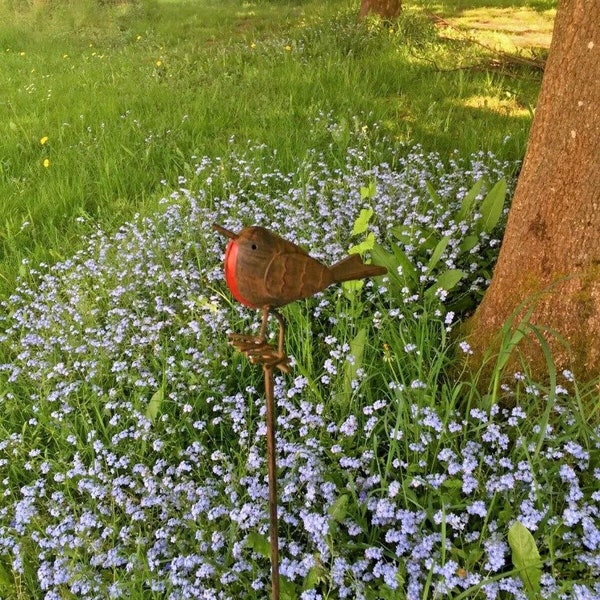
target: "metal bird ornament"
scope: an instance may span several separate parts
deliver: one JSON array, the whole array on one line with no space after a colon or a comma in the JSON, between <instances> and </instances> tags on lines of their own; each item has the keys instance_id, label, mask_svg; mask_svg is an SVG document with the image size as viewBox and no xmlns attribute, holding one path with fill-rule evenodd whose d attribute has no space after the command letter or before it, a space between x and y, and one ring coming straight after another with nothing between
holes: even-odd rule
<instances>
[{"instance_id":1,"label":"metal bird ornament","mask_svg":"<svg viewBox=\"0 0 600 600\"><path fill-rule=\"evenodd\" d=\"M283 347L285 330L283 320L275 309L294 301L312 296L334 283L383 275L388 271L385 267L364 263L358 254L352 254L331 266L324 265L298 246L263 227L253 226L242 229L239 233L232 232L215 223L212 228L230 239L227 245L224 262L225 280L234 298L247 307L262 309L262 325L258 336L234 335L230 336L234 346L247 354L252 362L271 362L282 370L287 371L287 357ZM269 313L277 318L280 326L278 347L276 352L264 341Z\"/></svg>"}]
</instances>

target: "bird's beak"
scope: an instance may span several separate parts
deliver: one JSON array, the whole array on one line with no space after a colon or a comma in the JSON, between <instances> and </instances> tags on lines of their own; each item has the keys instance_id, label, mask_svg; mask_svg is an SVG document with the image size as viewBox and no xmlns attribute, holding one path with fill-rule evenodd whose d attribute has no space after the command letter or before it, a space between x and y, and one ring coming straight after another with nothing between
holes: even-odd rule
<instances>
[{"instance_id":1,"label":"bird's beak","mask_svg":"<svg viewBox=\"0 0 600 600\"><path fill-rule=\"evenodd\" d=\"M218 224L217 223L213 223L213 228L214 230L231 239L236 239L238 238L238 234L224 228Z\"/></svg>"}]
</instances>

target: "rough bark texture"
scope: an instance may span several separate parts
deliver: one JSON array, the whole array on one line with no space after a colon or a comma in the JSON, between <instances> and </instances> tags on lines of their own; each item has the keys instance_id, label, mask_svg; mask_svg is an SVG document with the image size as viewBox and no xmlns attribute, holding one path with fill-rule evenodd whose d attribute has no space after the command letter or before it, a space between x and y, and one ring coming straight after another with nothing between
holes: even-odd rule
<instances>
[{"instance_id":1,"label":"rough bark texture","mask_svg":"<svg viewBox=\"0 0 600 600\"><path fill-rule=\"evenodd\" d=\"M563 0L559 3L552 42L524 162L513 201L499 258L490 287L467 328L469 342L480 358L495 335L521 302L540 293L531 323L555 329L569 345L568 350L551 333L546 335L558 367L571 369L586 381L600 376L600 2L585 0ZM547 371L538 342L530 335L521 349L536 375L543 376Z\"/></svg>"},{"instance_id":2,"label":"rough bark texture","mask_svg":"<svg viewBox=\"0 0 600 600\"><path fill-rule=\"evenodd\" d=\"M361 0L361 6L359 16L360 18L364 18L370 13L376 14L384 18L391 19L397 17L401 9L401 0Z\"/></svg>"}]
</instances>

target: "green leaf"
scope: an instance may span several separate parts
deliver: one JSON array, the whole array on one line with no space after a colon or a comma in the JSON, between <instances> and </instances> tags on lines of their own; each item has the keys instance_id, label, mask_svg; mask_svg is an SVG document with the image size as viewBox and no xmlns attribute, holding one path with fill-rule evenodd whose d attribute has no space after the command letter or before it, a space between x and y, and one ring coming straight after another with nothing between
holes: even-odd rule
<instances>
[{"instance_id":1,"label":"green leaf","mask_svg":"<svg viewBox=\"0 0 600 600\"><path fill-rule=\"evenodd\" d=\"M461 221L465 220L472 215L472 209L475 198L480 194L483 183L483 179L479 179L471 188L464 197L461 202L461 207L457 215L457 220Z\"/></svg>"},{"instance_id":2,"label":"green leaf","mask_svg":"<svg viewBox=\"0 0 600 600\"><path fill-rule=\"evenodd\" d=\"M360 191L361 199L365 200L374 197L376 194L376 185L374 180L369 182L368 186L361 187Z\"/></svg>"},{"instance_id":3,"label":"green leaf","mask_svg":"<svg viewBox=\"0 0 600 600\"><path fill-rule=\"evenodd\" d=\"M341 523L345 520L347 513L347 509L349 501L349 494L340 495L330 507L328 511L329 514L336 522Z\"/></svg>"},{"instance_id":4,"label":"green leaf","mask_svg":"<svg viewBox=\"0 0 600 600\"><path fill-rule=\"evenodd\" d=\"M366 596L368 600L397 600L398 596L397 590L393 590L385 584L374 590L372 589L367 591L367 595Z\"/></svg>"},{"instance_id":5,"label":"green leaf","mask_svg":"<svg viewBox=\"0 0 600 600\"><path fill-rule=\"evenodd\" d=\"M475 235L471 235L464 238L459 246L459 253L462 254L468 252L474 248L479 242L479 237Z\"/></svg>"},{"instance_id":6,"label":"green leaf","mask_svg":"<svg viewBox=\"0 0 600 600\"><path fill-rule=\"evenodd\" d=\"M437 204L435 205L439 205L441 204L441 200L437 192L433 186L430 182L431 181L426 181L426 187L432 199Z\"/></svg>"},{"instance_id":7,"label":"green leaf","mask_svg":"<svg viewBox=\"0 0 600 600\"><path fill-rule=\"evenodd\" d=\"M280 600L297 600L300 595L298 588L293 582L286 578L280 575Z\"/></svg>"},{"instance_id":8,"label":"green leaf","mask_svg":"<svg viewBox=\"0 0 600 600\"><path fill-rule=\"evenodd\" d=\"M356 295L356 294L360 292L364 286L364 280L352 280L350 281L346 281L342 283L342 289L348 299L352 300Z\"/></svg>"},{"instance_id":9,"label":"green leaf","mask_svg":"<svg viewBox=\"0 0 600 600\"><path fill-rule=\"evenodd\" d=\"M352 235L358 235L365 232L367 230L369 222L373 214L373 210L369 208L370 209L362 209L353 226ZM361 191L361 197L362 195L362 189Z\"/></svg>"},{"instance_id":10,"label":"green leaf","mask_svg":"<svg viewBox=\"0 0 600 600\"><path fill-rule=\"evenodd\" d=\"M503 178L494 185L485 198L482 203L479 210L482 216L477 225L478 229L487 233L491 232L498 222L502 214L506 195L506 180Z\"/></svg>"},{"instance_id":11,"label":"green leaf","mask_svg":"<svg viewBox=\"0 0 600 600\"><path fill-rule=\"evenodd\" d=\"M392 286L401 287L407 286L412 289L417 281L417 276L415 268L404 252L396 245L392 244L392 252L389 252L379 244L374 244L371 254L374 263L386 267L388 271L388 276Z\"/></svg>"},{"instance_id":12,"label":"green leaf","mask_svg":"<svg viewBox=\"0 0 600 600\"><path fill-rule=\"evenodd\" d=\"M462 270L454 269L443 272L438 278L436 282L425 291L425 294L430 295L435 294L438 289L442 289L448 291L452 290L466 274Z\"/></svg>"},{"instance_id":13,"label":"green leaf","mask_svg":"<svg viewBox=\"0 0 600 600\"><path fill-rule=\"evenodd\" d=\"M412 233L409 229L405 229L404 227L395 227L391 229L391 233L395 236L397 240L404 244L410 244L414 242L414 237Z\"/></svg>"},{"instance_id":14,"label":"green leaf","mask_svg":"<svg viewBox=\"0 0 600 600\"><path fill-rule=\"evenodd\" d=\"M305 578L303 584L302 589L305 590L313 589L320 583L326 581L327 574L325 569L321 563L317 563L315 566L310 569ZM297 600L298 596L293 599Z\"/></svg>"},{"instance_id":15,"label":"green leaf","mask_svg":"<svg viewBox=\"0 0 600 600\"><path fill-rule=\"evenodd\" d=\"M256 532L250 532L246 538L245 544L253 551L265 557L270 557L270 545L267 537L260 534Z\"/></svg>"},{"instance_id":16,"label":"green leaf","mask_svg":"<svg viewBox=\"0 0 600 600\"><path fill-rule=\"evenodd\" d=\"M516 521L510 528L508 534L508 542L512 552L512 561L515 568L519 570L519 575L522 580L528 596L531 599L539 597L540 591L540 581L542 572L541 567L541 558L534 539L530 531L520 522Z\"/></svg>"},{"instance_id":17,"label":"green leaf","mask_svg":"<svg viewBox=\"0 0 600 600\"><path fill-rule=\"evenodd\" d=\"M375 237L372 232L367 235L363 241L356 245L351 247L349 250L349 254L363 254L364 252L372 250L374 246L375 242Z\"/></svg>"},{"instance_id":18,"label":"green leaf","mask_svg":"<svg viewBox=\"0 0 600 600\"><path fill-rule=\"evenodd\" d=\"M396 260L397 267L401 267L402 273L402 277L404 281L409 281L414 284L418 279L416 270L413 264L400 247L396 245L392 245L391 249L394 257ZM398 272L396 267L395 273Z\"/></svg>"},{"instance_id":19,"label":"green leaf","mask_svg":"<svg viewBox=\"0 0 600 600\"><path fill-rule=\"evenodd\" d=\"M363 327L358 332L354 339L350 343L350 349L349 358L352 357L352 359L345 362L344 375L344 389L346 397L350 397L352 393L352 381L356 379L357 375L357 371L362 367L364 351L367 337L367 328Z\"/></svg>"},{"instance_id":20,"label":"green leaf","mask_svg":"<svg viewBox=\"0 0 600 600\"><path fill-rule=\"evenodd\" d=\"M446 488L453 490L454 489L460 489L463 487L463 483L461 479L452 478L445 480L442 484L443 487Z\"/></svg>"},{"instance_id":21,"label":"green leaf","mask_svg":"<svg viewBox=\"0 0 600 600\"><path fill-rule=\"evenodd\" d=\"M444 236L439 242L436 246L427 265L428 270L432 270L436 265L438 263L450 240L450 236Z\"/></svg>"},{"instance_id":22,"label":"green leaf","mask_svg":"<svg viewBox=\"0 0 600 600\"><path fill-rule=\"evenodd\" d=\"M162 403L164 399L164 390L162 385L152 396L146 410L146 416L151 422L155 421L160 409Z\"/></svg>"}]
</instances>

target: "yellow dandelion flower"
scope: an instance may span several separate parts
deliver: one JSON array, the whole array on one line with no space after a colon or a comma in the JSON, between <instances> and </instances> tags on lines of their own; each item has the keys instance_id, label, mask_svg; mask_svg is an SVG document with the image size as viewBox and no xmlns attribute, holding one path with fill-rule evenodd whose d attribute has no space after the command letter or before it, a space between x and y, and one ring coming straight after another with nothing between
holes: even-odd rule
<instances>
[{"instance_id":1,"label":"yellow dandelion flower","mask_svg":"<svg viewBox=\"0 0 600 600\"><path fill-rule=\"evenodd\" d=\"M142 39L142 36L141 35L137 35L136 37L136 41L138 41Z\"/></svg>"},{"instance_id":2,"label":"yellow dandelion flower","mask_svg":"<svg viewBox=\"0 0 600 600\"><path fill-rule=\"evenodd\" d=\"M251 50L252 49L256 47L256 45L253 41L250 45Z\"/></svg>"},{"instance_id":3,"label":"yellow dandelion flower","mask_svg":"<svg viewBox=\"0 0 600 600\"><path fill-rule=\"evenodd\" d=\"M21 56L25 56L26 53L23 51L22 51L18 54Z\"/></svg>"},{"instance_id":4,"label":"yellow dandelion flower","mask_svg":"<svg viewBox=\"0 0 600 600\"><path fill-rule=\"evenodd\" d=\"M290 45L286 45L284 49L287 51L291 51L292 49Z\"/></svg>"},{"instance_id":5,"label":"yellow dandelion flower","mask_svg":"<svg viewBox=\"0 0 600 600\"><path fill-rule=\"evenodd\" d=\"M48 141L49 140L48 136L43 136L40 140L40 144L43 145L45 145Z\"/></svg>"},{"instance_id":6,"label":"yellow dandelion flower","mask_svg":"<svg viewBox=\"0 0 600 600\"><path fill-rule=\"evenodd\" d=\"M65 59L69 58L69 55L67 54L63 54L62 58Z\"/></svg>"},{"instance_id":7,"label":"yellow dandelion flower","mask_svg":"<svg viewBox=\"0 0 600 600\"><path fill-rule=\"evenodd\" d=\"M159 67L162 65L162 61L161 60L157 60L156 62L156 66Z\"/></svg>"},{"instance_id":8,"label":"yellow dandelion flower","mask_svg":"<svg viewBox=\"0 0 600 600\"><path fill-rule=\"evenodd\" d=\"M42 163L45 168L49 168L51 163L50 164L50 160L47 158L45 159L44 159L43 163Z\"/></svg>"}]
</instances>

